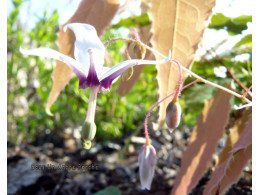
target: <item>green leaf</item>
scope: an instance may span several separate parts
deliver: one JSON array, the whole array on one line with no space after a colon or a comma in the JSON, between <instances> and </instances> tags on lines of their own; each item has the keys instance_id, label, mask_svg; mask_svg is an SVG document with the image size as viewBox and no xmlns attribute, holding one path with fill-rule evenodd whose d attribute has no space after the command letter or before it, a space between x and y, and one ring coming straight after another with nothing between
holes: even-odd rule
<instances>
[{"instance_id":1,"label":"green leaf","mask_svg":"<svg viewBox=\"0 0 260 195\"><path fill-rule=\"evenodd\" d=\"M225 25L230 19L223 14L222 13L218 13L214 15L213 14L210 25L208 26L211 28L213 28L217 26L225 26Z\"/></svg>"},{"instance_id":2,"label":"green leaf","mask_svg":"<svg viewBox=\"0 0 260 195\"><path fill-rule=\"evenodd\" d=\"M252 16L244 15L242 15L238 17L233 19L233 22L237 24L247 24L248 22L252 22Z\"/></svg>"},{"instance_id":3,"label":"green leaf","mask_svg":"<svg viewBox=\"0 0 260 195\"><path fill-rule=\"evenodd\" d=\"M54 10L54 11L51 16L49 20L50 20L50 22L54 24L57 23L57 22L59 18L58 10Z\"/></svg>"},{"instance_id":4,"label":"green leaf","mask_svg":"<svg viewBox=\"0 0 260 195\"><path fill-rule=\"evenodd\" d=\"M12 0L12 4L13 3L15 7L19 7L23 2L22 0Z\"/></svg>"},{"instance_id":5,"label":"green leaf","mask_svg":"<svg viewBox=\"0 0 260 195\"><path fill-rule=\"evenodd\" d=\"M93 194L94 195L121 195L122 194L120 190L116 187L112 186L108 186L110 187L106 187L105 189Z\"/></svg>"},{"instance_id":6,"label":"green leaf","mask_svg":"<svg viewBox=\"0 0 260 195\"><path fill-rule=\"evenodd\" d=\"M218 14L213 15L211 21L210 25L209 23L209 28L220 29L224 29L228 31L230 35L233 35L240 34L242 31L247 29L247 24L248 22L252 22L252 16L242 15L238 17L234 18L230 17L227 17L221 13L216 13Z\"/></svg>"},{"instance_id":7,"label":"green leaf","mask_svg":"<svg viewBox=\"0 0 260 195\"><path fill-rule=\"evenodd\" d=\"M186 104L194 104L195 107L195 104L204 104L204 103L206 100L211 98L213 94L214 88L214 87L204 84L198 84L193 86L189 88L188 88L186 92L184 91L183 93L185 92L185 95L183 96L185 100Z\"/></svg>"},{"instance_id":8,"label":"green leaf","mask_svg":"<svg viewBox=\"0 0 260 195\"><path fill-rule=\"evenodd\" d=\"M147 13L145 14L144 14L140 16L131 15L130 17L125 19L121 19L117 24L113 25L112 24L112 28L118 29L117 28L123 27L127 28L135 26L140 26L142 27L147 25L151 23L149 19L149 17Z\"/></svg>"},{"instance_id":9,"label":"green leaf","mask_svg":"<svg viewBox=\"0 0 260 195\"><path fill-rule=\"evenodd\" d=\"M238 42L237 42L233 48L237 48L241 46L242 45L246 45L248 47L252 48L252 34L249 34L244 37Z\"/></svg>"}]
</instances>

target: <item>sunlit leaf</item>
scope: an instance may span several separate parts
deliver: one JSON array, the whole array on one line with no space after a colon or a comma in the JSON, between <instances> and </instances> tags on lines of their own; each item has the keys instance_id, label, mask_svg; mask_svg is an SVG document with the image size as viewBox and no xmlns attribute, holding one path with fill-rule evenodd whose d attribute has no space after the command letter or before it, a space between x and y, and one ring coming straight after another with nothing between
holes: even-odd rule
<instances>
[{"instance_id":1,"label":"sunlit leaf","mask_svg":"<svg viewBox=\"0 0 260 195\"><path fill-rule=\"evenodd\" d=\"M236 122L232 129L225 146L220 154L219 154L217 163L215 167L215 170L210 181L208 183L205 189L204 193L205 195L210 194L215 194L217 188L221 195L224 193L228 186L237 181L240 175L243 168L252 157L252 111L250 107L242 113L242 115Z\"/></svg>"},{"instance_id":2,"label":"sunlit leaf","mask_svg":"<svg viewBox=\"0 0 260 195\"><path fill-rule=\"evenodd\" d=\"M247 24L248 22L252 22L252 16L246 15L242 15L240 16L239 16L235 18L233 18L233 22L237 24Z\"/></svg>"},{"instance_id":3,"label":"sunlit leaf","mask_svg":"<svg viewBox=\"0 0 260 195\"><path fill-rule=\"evenodd\" d=\"M248 22L252 22L252 16L249 16L243 15L236 18L228 17L221 13L218 13L212 16L211 23L209 24L209 28L220 29L224 29L228 31L230 35L233 35L240 34L242 31L247 29L247 24Z\"/></svg>"},{"instance_id":4,"label":"sunlit leaf","mask_svg":"<svg viewBox=\"0 0 260 195\"><path fill-rule=\"evenodd\" d=\"M123 19L122 19L116 24L112 25L112 28L118 29L116 28L124 27L126 28L139 26L142 27L149 25L150 23L149 17L147 13L139 16L131 15L130 17Z\"/></svg>"},{"instance_id":5,"label":"sunlit leaf","mask_svg":"<svg viewBox=\"0 0 260 195\"><path fill-rule=\"evenodd\" d=\"M172 52L172 57L181 63L185 68L191 68L194 57L199 44L201 42L203 33L206 27L206 22L211 14L216 0L210 0L206 1L200 0L190 0L186 1L172 0L152 0L151 3L150 15L151 14L153 36L152 40L153 48L167 56L170 49ZM159 86L159 99L162 99L174 91L178 82L178 75L179 75L177 66L169 62L167 63L156 67L158 71L157 77ZM157 129L161 127L164 123L166 107L171 100L170 99L160 104L158 124L155 128ZM184 81L187 75L183 70L183 79ZM162 58L156 54L157 60Z\"/></svg>"},{"instance_id":6,"label":"sunlit leaf","mask_svg":"<svg viewBox=\"0 0 260 195\"><path fill-rule=\"evenodd\" d=\"M208 166L220 138L221 138L229 118L229 114L231 110L230 101L232 96L229 94L220 90L218 90L213 98L206 102L202 113L200 117L199 117L190 137L188 146L182 157L182 162L180 170L176 178L173 189L171 194L189 194L192 188L196 186L197 183L203 174L205 170Z\"/></svg>"},{"instance_id":7,"label":"sunlit leaf","mask_svg":"<svg viewBox=\"0 0 260 195\"><path fill-rule=\"evenodd\" d=\"M233 48L237 48L243 45L247 46L248 47L252 48L252 34L249 34L245 36L238 42L237 42Z\"/></svg>"}]
</instances>

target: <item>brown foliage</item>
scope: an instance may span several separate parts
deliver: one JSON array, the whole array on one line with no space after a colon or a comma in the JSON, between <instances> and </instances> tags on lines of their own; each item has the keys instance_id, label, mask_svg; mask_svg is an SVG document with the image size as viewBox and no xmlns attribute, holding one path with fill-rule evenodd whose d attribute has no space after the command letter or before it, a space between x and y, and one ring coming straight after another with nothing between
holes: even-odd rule
<instances>
[{"instance_id":1,"label":"brown foliage","mask_svg":"<svg viewBox=\"0 0 260 195\"><path fill-rule=\"evenodd\" d=\"M178 61L186 68L191 68L197 48L202 39L202 36L206 26L205 24L211 14L212 9L215 5L215 0L187 0L183 1L177 0L150 0L151 5L150 14L152 22L152 29L153 35L152 40L153 48L167 56L170 49L172 52L172 58ZM169 62L165 64L157 66L158 73L157 77L159 86L159 99L162 99L174 91L178 82L178 70L177 66ZM171 100L169 99L160 104L158 124L155 128L158 129L164 124L166 107ZM187 76L184 72L182 80L184 81ZM156 56L156 60L161 57Z\"/></svg>"},{"instance_id":2,"label":"brown foliage","mask_svg":"<svg viewBox=\"0 0 260 195\"><path fill-rule=\"evenodd\" d=\"M247 163L252 157L252 113L251 107L250 109L244 110L242 117L237 120L231 131L225 146L220 154L219 153L218 159L219 159L215 167L215 171L204 192L204 194L215 194L217 189L222 195L230 185L238 180L242 170Z\"/></svg>"},{"instance_id":3,"label":"brown foliage","mask_svg":"<svg viewBox=\"0 0 260 195\"><path fill-rule=\"evenodd\" d=\"M184 153L182 159L182 164L178 175L175 181L173 191L172 189L172 194L188 194L191 190L197 183L203 174L205 170L208 166L220 138L222 137L224 130L229 118L229 114L231 109L230 102L231 95L219 90L212 99L206 102L202 113L200 117L199 117L190 137L189 144L187 149Z\"/></svg>"}]
</instances>

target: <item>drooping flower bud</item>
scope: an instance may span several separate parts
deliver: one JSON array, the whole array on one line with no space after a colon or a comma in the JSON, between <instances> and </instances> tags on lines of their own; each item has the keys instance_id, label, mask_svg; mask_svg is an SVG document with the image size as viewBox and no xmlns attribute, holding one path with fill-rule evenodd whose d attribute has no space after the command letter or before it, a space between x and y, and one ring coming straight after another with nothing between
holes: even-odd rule
<instances>
[{"instance_id":1,"label":"drooping flower bud","mask_svg":"<svg viewBox=\"0 0 260 195\"><path fill-rule=\"evenodd\" d=\"M85 122L82 127L81 135L84 141L84 148L86 149L90 149L91 147L91 140L93 140L95 136L96 132L96 126L94 122Z\"/></svg>"},{"instance_id":2,"label":"drooping flower bud","mask_svg":"<svg viewBox=\"0 0 260 195\"><path fill-rule=\"evenodd\" d=\"M146 48L141 46L142 45L135 45L133 49L134 50L135 58L140 59L144 59L146 52Z\"/></svg>"},{"instance_id":3,"label":"drooping flower bud","mask_svg":"<svg viewBox=\"0 0 260 195\"><path fill-rule=\"evenodd\" d=\"M121 78L123 81L127 81L132 77L133 73L134 72L133 67L128 68L125 72L122 73Z\"/></svg>"},{"instance_id":4,"label":"drooping flower bud","mask_svg":"<svg viewBox=\"0 0 260 195\"><path fill-rule=\"evenodd\" d=\"M178 127L179 123L180 123L181 115L181 109L180 105L178 101L173 101L169 103L166 110L166 123L169 129L170 133L172 133L175 128Z\"/></svg>"},{"instance_id":5,"label":"drooping flower bud","mask_svg":"<svg viewBox=\"0 0 260 195\"><path fill-rule=\"evenodd\" d=\"M145 145L143 146L142 146L139 152L138 163L139 161L139 173L141 185L143 190L148 189L146 190L150 190L151 184L153 179L156 161L156 152L153 146L151 145Z\"/></svg>"},{"instance_id":6,"label":"drooping flower bud","mask_svg":"<svg viewBox=\"0 0 260 195\"><path fill-rule=\"evenodd\" d=\"M135 44L134 48L133 46L133 50L132 54L133 54L135 59L144 59L145 57L146 52L146 48L142 46L141 46L140 42L136 42L140 44ZM125 72L121 75L121 79L124 81L128 81L132 76L134 71L133 67L128 68ZM127 48L127 54L129 59L131 59L130 54L129 56L128 50L130 47L130 42Z\"/></svg>"}]
</instances>

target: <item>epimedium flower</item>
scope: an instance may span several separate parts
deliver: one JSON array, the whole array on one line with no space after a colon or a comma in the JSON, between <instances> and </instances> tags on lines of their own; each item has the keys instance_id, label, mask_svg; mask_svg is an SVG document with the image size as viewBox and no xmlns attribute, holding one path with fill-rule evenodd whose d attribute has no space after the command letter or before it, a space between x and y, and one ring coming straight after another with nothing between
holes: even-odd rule
<instances>
[{"instance_id":1,"label":"epimedium flower","mask_svg":"<svg viewBox=\"0 0 260 195\"><path fill-rule=\"evenodd\" d=\"M156 61L152 60L143 60L137 59L127 60L120 63L110 68L108 67L104 67L104 63L105 49L104 45L99 38L97 34L96 29L92 26L88 24L78 23L69 23L64 28L64 32L69 27L74 33L76 38L74 46L74 55L75 59L65 55L55 50L48 48L39 48L31 49L27 50L20 48L21 53L28 55L32 55L51 58L58 60L65 63L77 76L79 79L79 88L82 89L90 88L90 95L88 109L86 119L82 129L82 136L85 141L85 148L91 148L91 141L94 137L96 132L96 126L94 120L96 104L97 93L103 90L109 90L111 86L122 73L131 67L138 65L145 64L149 65L156 64L161 64L165 63L170 60L171 55L165 59Z\"/></svg>"},{"instance_id":2,"label":"epimedium flower","mask_svg":"<svg viewBox=\"0 0 260 195\"><path fill-rule=\"evenodd\" d=\"M147 144L142 146L139 152L138 163L139 161L139 175L142 189L145 190L145 189L150 190L152 182L154 175L155 167L157 158L156 155L156 151L154 147L150 144Z\"/></svg>"}]
</instances>

